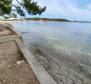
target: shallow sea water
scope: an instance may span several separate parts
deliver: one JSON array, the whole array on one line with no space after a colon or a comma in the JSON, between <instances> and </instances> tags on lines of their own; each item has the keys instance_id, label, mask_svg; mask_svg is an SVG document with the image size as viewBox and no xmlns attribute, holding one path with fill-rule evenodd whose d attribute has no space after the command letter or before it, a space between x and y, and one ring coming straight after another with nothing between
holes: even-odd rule
<instances>
[{"instance_id":1,"label":"shallow sea water","mask_svg":"<svg viewBox=\"0 0 91 84\"><path fill-rule=\"evenodd\" d=\"M33 22L20 22L12 23L13 27L14 25L15 30L21 33L22 33L22 35L26 42L28 42L30 45L33 44L31 45L35 44L41 46L39 45L44 46L52 46L52 48L54 48L58 50L62 49L68 52L73 52L71 51L76 52L83 53L91 55L91 23L79 23L63 22L35 22L31 21Z\"/></svg>"}]
</instances>

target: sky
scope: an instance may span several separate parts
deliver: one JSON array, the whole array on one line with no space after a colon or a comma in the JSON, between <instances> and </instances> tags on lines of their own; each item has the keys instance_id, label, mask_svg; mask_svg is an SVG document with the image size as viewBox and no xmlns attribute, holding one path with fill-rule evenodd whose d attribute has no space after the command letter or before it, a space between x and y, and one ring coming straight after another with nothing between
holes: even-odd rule
<instances>
[{"instance_id":1,"label":"sky","mask_svg":"<svg viewBox=\"0 0 91 84\"><path fill-rule=\"evenodd\" d=\"M40 17L51 18L63 18L71 20L78 20L83 21L81 20L86 21L91 21L91 0L35 0L33 1L37 1L39 5L43 7L44 6L48 7L47 8L45 12L40 16L37 15L36 17ZM27 13L27 17L30 17L28 15Z\"/></svg>"},{"instance_id":2,"label":"sky","mask_svg":"<svg viewBox=\"0 0 91 84\"><path fill-rule=\"evenodd\" d=\"M57 18L63 18L73 20L78 20L91 21L91 0L35 0L39 2L37 3L41 6L45 6L47 7L46 11L39 17Z\"/></svg>"}]
</instances>

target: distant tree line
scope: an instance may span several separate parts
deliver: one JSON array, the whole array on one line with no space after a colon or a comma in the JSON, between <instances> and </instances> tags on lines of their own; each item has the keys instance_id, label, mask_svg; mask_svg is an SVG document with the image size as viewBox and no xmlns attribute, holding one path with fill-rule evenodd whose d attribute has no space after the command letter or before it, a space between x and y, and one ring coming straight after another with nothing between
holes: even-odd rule
<instances>
[{"instance_id":1,"label":"distant tree line","mask_svg":"<svg viewBox=\"0 0 91 84\"><path fill-rule=\"evenodd\" d=\"M64 19L52 18L23 18L28 21L29 20L38 21L42 20L45 21L61 21L64 22L62 21L68 22L71 20Z\"/></svg>"}]
</instances>

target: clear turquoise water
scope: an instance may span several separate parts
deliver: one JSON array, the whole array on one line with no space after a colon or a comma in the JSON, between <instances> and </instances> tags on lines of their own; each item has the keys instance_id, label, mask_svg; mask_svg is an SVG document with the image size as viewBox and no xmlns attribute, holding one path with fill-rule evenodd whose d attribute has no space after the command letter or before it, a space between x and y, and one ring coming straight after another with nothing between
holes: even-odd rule
<instances>
[{"instance_id":1,"label":"clear turquoise water","mask_svg":"<svg viewBox=\"0 0 91 84\"><path fill-rule=\"evenodd\" d=\"M25 42L29 44L27 45L31 45L35 44L41 46L51 47L56 49L60 51L61 50L65 50L65 52L72 52L83 53L87 54L91 56L91 23L74 23L68 22L70 23L62 22L35 22L31 21L33 22L20 22L12 23L13 27L14 25L15 30L21 33L22 33L22 35L24 39Z\"/></svg>"}]
</instances>

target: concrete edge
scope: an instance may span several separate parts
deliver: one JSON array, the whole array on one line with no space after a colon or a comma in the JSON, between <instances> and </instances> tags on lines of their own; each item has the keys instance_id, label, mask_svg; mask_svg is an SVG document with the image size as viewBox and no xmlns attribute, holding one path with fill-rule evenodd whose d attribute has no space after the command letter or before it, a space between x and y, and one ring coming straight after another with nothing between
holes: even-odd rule
<instances>
[{"instance_id":1,"label":"concrete edge","mask_svg":"<svg viewBox=\"0 0 91 84\"><path fill-rule=\"evenodd\" d=\"M19 39L17 39L16 42L18 47L19 47L25 58L31 67L36 76L40 83L41 84L57 84L53 79L48 73L49 72L45 71L44 67L39 63L29 50L30 49L26 48L22 41Z\"/></svg>"}]
</instances>

